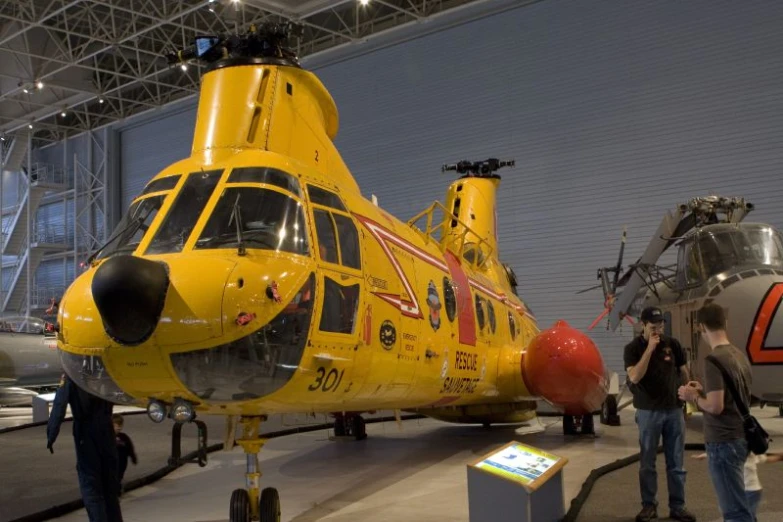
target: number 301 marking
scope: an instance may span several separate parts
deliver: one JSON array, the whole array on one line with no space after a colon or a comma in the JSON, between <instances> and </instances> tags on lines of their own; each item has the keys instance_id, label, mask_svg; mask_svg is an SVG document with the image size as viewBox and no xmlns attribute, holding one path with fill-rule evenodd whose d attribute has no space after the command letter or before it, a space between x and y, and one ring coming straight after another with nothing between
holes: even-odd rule
<instances>
[{"instance_id":1,"label":"number 301 marking","mask_svg":"<svg viewBox=\"0 0 783 522\"><path fill-rule=\"evenodd\" d=\"M339 371L337 369L333 368L327 372L324 367L318 367L317 374L315 381L308 388L308 390L313 391L320 389L325 392L332 391L336 391L340 384L345 370Z\"/></svg>"}]
</instances>

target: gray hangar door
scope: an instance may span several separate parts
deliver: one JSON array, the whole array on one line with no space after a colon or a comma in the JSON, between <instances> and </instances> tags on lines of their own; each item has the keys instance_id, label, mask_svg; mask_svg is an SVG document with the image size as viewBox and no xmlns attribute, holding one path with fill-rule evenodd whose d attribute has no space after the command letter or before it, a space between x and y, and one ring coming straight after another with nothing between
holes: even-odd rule
<instances>
[{"instance_id":1,"label":"gray hangar door","mask_svg":"<svg viewBox=\"0 0 783 522\"><path fill-rule=\"evenodd\" d=\"M120 169L122 213L126 210L131 202L142 190L149 180L170 164L188 157L191 149L195 116L195 109L191 103L157 118L123 128L120 133Z\"/></svg>"}]
</instances>

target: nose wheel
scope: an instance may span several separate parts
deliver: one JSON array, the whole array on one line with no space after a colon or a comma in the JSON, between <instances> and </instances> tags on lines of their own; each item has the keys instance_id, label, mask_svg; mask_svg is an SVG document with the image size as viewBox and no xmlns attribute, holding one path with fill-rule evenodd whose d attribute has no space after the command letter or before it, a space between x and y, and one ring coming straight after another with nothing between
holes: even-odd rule
<instances>
[{"instance_id":1,"label":"nose wheel","mask_svg":"<svg viewBox=\"0 0 783 522\"><path fill-rule=\"evenodd\" d=\"M235 489L231 494L229 518L230 522L249 522L253 521L268 522L281 522L281 509L278 491L274 488L268 487L259 492L260 472L258 461L258 453L266 441L259 436L261 417L241 417L241 422L243 433L242 438L235 441L244 449L247 464L246 477L246 489Z\"/></svg>"}]
</instances>

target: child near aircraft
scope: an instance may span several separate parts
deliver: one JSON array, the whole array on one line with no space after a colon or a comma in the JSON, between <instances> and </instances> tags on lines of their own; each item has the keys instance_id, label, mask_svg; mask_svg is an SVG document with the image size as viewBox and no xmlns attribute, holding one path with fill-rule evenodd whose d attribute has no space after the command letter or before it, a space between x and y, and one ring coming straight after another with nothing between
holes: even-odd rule
<instances>
[{"instance_id":1,"label":"child near aircraft","mask_svg":"<svg viewBox=\"0 0 783 522\"><path fill-rule=\"evenodd\" d=\"M783 461L783 453L768 453L761 455L757 455L749 451L748 457L744 466L744 481L747 501L754 519L757 520L757 510L761 500L762 492L762 486L758 476L757 465L760 463L767 463ZM698 460L703 460L707 458L707 453L702 453L691 457Z\"/></svg>"},{"instance_id":2,"label":"child near aircraft","mask_svg":"<svg viewBox=\"0 0 783 522\"><path fill-rule=\"evenodd\" d=\"M112 419L115 435L119 465L118 474L120 485L120 491L122 495L124 488L122 484L124 475L128 465L129 457L135 466L137 463L137 458L133 444L130 438L127 434L122 432L124 420L121 414L113 414Z\"/></svg>"}]
</instances>

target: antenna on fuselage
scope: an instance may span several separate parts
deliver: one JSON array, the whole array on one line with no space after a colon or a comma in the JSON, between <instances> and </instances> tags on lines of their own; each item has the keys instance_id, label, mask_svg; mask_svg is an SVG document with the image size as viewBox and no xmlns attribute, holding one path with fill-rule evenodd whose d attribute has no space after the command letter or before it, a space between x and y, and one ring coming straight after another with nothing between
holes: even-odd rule
<instances>
[{"instance_id":1,"label":"antenna on fuselage","mask_svg":"<svg viewBox=\"0 0 783 522\"><path fill-rule=\"evenodd\" d=\"M488 158L490 159L473 162L464 160L454 164L444 164L441 172L454 171L467 177L500 178L495 172L501 168L506 167L511 167L515 166L515 160L500 160L496 158Z\"/></svg>"}]
</instances>

